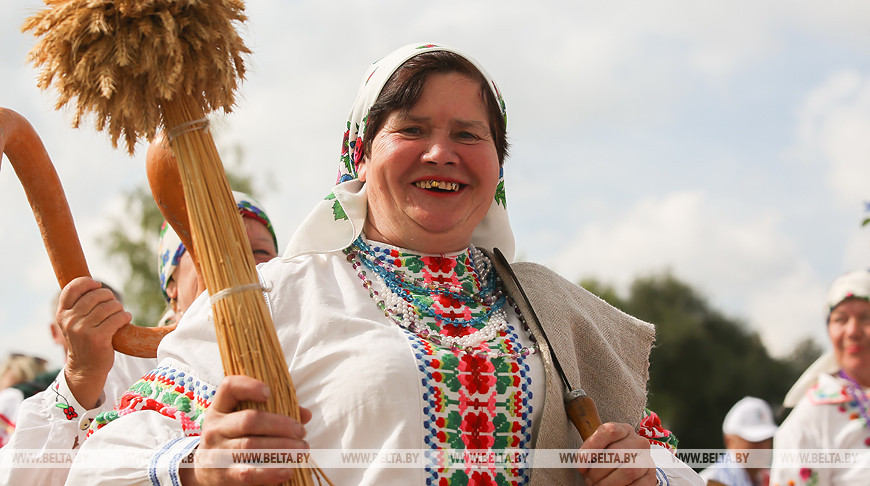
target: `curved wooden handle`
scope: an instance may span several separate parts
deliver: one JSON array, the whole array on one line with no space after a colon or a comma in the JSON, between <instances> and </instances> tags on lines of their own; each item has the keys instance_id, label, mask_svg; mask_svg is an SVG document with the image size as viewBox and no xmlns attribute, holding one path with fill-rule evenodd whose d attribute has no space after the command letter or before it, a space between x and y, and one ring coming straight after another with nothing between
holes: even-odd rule
<instances>
[{"instance_id":1,"label":"curved wooden handle","mask_svg":"<svg viewBox=\"0 0 870 486\"><path fill-rule=\"evenodd\" d=\"M29 122L15 111L0 107L0 154L6 154L24 189L33 212L58 282L61 288L77 277L90 275L73 220L61 183L41 140ZM139 357L156 357L156 348L163 336L175 327L149 328L129 324L118 330L113 339L113 347L121 353Z\"/></svg>"},{"instance_id":2,"label":"curved wooden handle","mask_svg":"<svg viewBox=\"0 0 870 486\"><path fill-rule=\"evenodd\" d=\"M64 192L59 179L41 140L27 120L17 112L4 108L0 108L0 154L6 154L24 189L33 212L58 282L62 287L76 277L90 275Z\"/></svg>"},{"instance_id":3,"label":"curved wooden handle","mask_svg":"<svg viewBox=\"0 0 870 486\"><path fill-rule=\"evenodd\" d=\"M155 137L149 146L146 156L146 170L147 176L154 200L165 219L172 227L191 256L197 275L197 294L202 293L206 288L199 261L195 254L184 191L176 158L168 142L162 132Z\"/></svg>"},{"instance_id":4,"label":"curved wooden handle","mask_svg":"<svg viewBox=\"0 0 870 486\"><path fill-rule=\"evenodd\" d=\"M198 260L195 256L190 228L186 202L177 162L168 142L161 132L149 145L146 156L146 173L154 199L164 218L172 227L191 256L199 274L199 265ZM203 285L200 291L205 290Z\"/></svg>"}]
</instances>

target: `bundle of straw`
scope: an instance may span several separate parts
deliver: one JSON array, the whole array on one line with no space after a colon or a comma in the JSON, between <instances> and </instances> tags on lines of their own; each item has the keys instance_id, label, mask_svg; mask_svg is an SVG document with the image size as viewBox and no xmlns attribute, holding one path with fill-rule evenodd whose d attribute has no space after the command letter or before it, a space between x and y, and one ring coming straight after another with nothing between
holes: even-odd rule
<instances>
[{"instance_id":1,"label":"bundle of straw","mask_svg":"<svg viewBox=\"0 0 870 486\"><path fill-rule=\"evenodd\" d=\"M43 90L54 84L59 94L56 108L75 103L74 127L78 127L84 114L94 113L97 130L107 130L115 147L122 136L131 155L138 138L152 139L161 120L160 105L175 98L179 94L187 94L206 113L219 109L231 112L238 83L246 74L242 55L251 53L233 26L246 20L243 2L236 0L45 0L47 7L26 20L22 27L22 31L31 31L39 40L29 54L29 59L36 67L43 66L37 84Z\"/></svg>"},{"instance_id":2,"label":"bundle of straw","mask_svg":"<svg viewBox=\"0 0 870 486\"><path fill-rule=\"evenodd\" d=\"M212 299L214 320L225 374L244 374L264 381L273 391L267 404L247 403L241 405L300 418L299 406L278 339L262 294L250 246L205 117L213 108L231 112L237 80L245 75L242 55L249 52L233 26L245 20L242 1L228 0L44 0L49 7L27 20L22 29L32 31L41 39L29 55L33 64L43 67L38 86L45 89L53 83L60 94L58 109L76 99L75 127L84 113L95 113L97 129L109 131L114 146L122 135L131 154L139 136L152 138L162 123L178 162L189 217L194 250ZM297 468L289 484L302 485L314 484L312 474L321 474L318 469Z\"/></svg>"}]
</instances>

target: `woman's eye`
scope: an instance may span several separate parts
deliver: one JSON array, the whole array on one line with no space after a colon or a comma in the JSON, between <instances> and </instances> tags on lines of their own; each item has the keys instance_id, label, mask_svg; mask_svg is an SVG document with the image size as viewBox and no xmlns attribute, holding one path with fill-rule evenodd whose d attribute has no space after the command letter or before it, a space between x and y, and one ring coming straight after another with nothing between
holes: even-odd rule
<instances>
[{"instance_id":1,"label":"woman's eye","mask_svg":"<svg viewBox=\"0 0 870 486\"><path fill-rule=\"evenodd\" d=\"M423 132L422 131L419 127L415 126L410 126L406 127L403 127L400 131L405 134L412 135L418 135Z\"/></svg>"},{"instance_id":2,"label":"woman's eye","mask_svg":"<svg viewBox=\"0 0 870 486\"><path fill-rule=\"evenodd\" d=\"M274 252L270 250L266 249L252 249L252 252L255 257L259 257L272 258L276 256Z\"/></svg>"},{"instance_id":3,"label":"woman's eye","mask_svg":"<svg viewBox=\"0 0 870 486\"><path fill-rule=\"evenodd\" d=\"M458 139L468 141L481 139L477 135L471 132L464 131L458 133L457 136Z\"/></svg>"}]
</instances>

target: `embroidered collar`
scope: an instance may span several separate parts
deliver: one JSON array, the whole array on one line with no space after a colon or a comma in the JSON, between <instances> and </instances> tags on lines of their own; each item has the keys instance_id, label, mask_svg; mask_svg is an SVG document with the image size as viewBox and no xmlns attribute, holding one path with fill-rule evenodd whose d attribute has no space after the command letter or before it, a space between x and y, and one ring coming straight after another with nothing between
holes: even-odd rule
<instances>
[{"instance_id":1,"label":"embroidered collar","mask_svg":"<svg viewBox=\"0 0 870 486\"><path fill-rule=\"evenodd\" d=\"M848 382L844 379L826 374L820 375L817 384L808 390L807 397L813 405L850 403L854 399L848 392ZM870 397L870 392L863 390L866 396Z\"/></svg>"}]
</instances>

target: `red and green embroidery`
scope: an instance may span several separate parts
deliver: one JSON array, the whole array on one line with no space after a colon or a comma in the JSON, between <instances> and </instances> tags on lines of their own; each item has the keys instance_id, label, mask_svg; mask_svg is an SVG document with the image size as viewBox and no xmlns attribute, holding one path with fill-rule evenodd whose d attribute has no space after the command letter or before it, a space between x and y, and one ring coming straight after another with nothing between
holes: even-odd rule
<instances>
[{"instance_id":1,"label":"red and green embroidery","mask_svg":"<svg viewBox=\"0 0 870 486\"><path fill-rule=\"evenodd\" d=\"M424 446L433 451L445 450L494 451L529 448L531 441L531 381L526 355L519 352L523 347L514 327L508 327L490 340L482 343L471 350L440 346L431 340L405 329L419 365L422 386ZM480 277L474 266L476 262L468 251L451 257L404 254L395 249L374 247L374 255L404 274L400 291L419 306L431 308L434 313L421 315L423 325L440 336L462 336L476 331L486 321L476 322L487 305L472 299L464 298L462 291L475 295L495 283ZM466 463L465 468L447 467L443 463L426 467L427 484L443 486L458 485L512 485L527 484L530 472L523 467L480 467L476 464ZM491 355L482 351L499 351Z\"/></svg>"},{"instance_id":2,"label":"red and green embroidery","mask_svg":"<svg viewBox=\"0 0 870 486\"><path fill-rule=\"evenodd\" d=\"M477 356L436 346L414 334L406 331L418 361L423 386L424 444L432 450L448 449L461 450L496 450L529 448L531 439L531 383L526 357L521 355L516 358ZM522 468L476 470L470 467L466 469L427 467L428 484L449 485L479 484L508 485L527 484L529 472ZM514 332L504 332L493 342L488 344L510 352L521 347Z\"/></svg>"},{"instance_id":3,"label":"red and green embroidery","mask_svg":"<svg viewBox=\"0 0 870 486\"><path fill-rule=\"evenodd\" d=\"M54 392L55 396L55 406L62 409L65 415L67 420L72 420L78 417L78 415L73 406L70 405L69 400L60 393L60 385L56 380L53 385L50 389Z\"/></svg>"},{"instance_id":4,"label":"red and green embroidery","mask_svg":"<svg viewBox=\"0 0 870 486\"><path fill-rule=\"evenodd\" d=\"M350 136L351 122L347 121L347 128L344 134L342 144L342 149L340 158L341 166L339 175L337 179L336 184L357 178L357 169L363 157L363 151L364 145L362 139L358 135L364 132L367 116L362 119L361 123L357 124L355 132L356 138L351 141Z\"/></svg>"},{"instance_id":5,"label":"red and green embroidery","mask_svg":"<svg viewBox=\"0 0 870 486\"><path fill-rule=\"evenodd\" d=\"M13 422L3 414L0 414L0 448L6 445L7 441L14 431L15 426Z\"/></svg>"},{"instance_id":6,"label":"red and green embroidery","mask_svg":"<svg viewBox=\"0 0 870 486\"><path fill-rule=\"evenodd\" d=\"M672 452L676 452L678 440L672 432L664 428L658 415L648 409L645 409L638 427L638 434L648 440L650 444L657 445L664 447Z\"/></svg>"},{"instance_id":7,"label":"red and green embroidery","mask_svg":"<svg viewBox=\"0 0 870 486\"><path fill-rule=\"evenodd\" d=\"M132 386L121 398L114 410L101 413L94 420L88 433L89 436L112 421L124 415L141 410L152 410L181 422L184 434L188 436L200 435L205 410L210 404L216 391L214 387L197 379L188 373L165 366L151 371Z\"/></svg>"}]
</instances>

